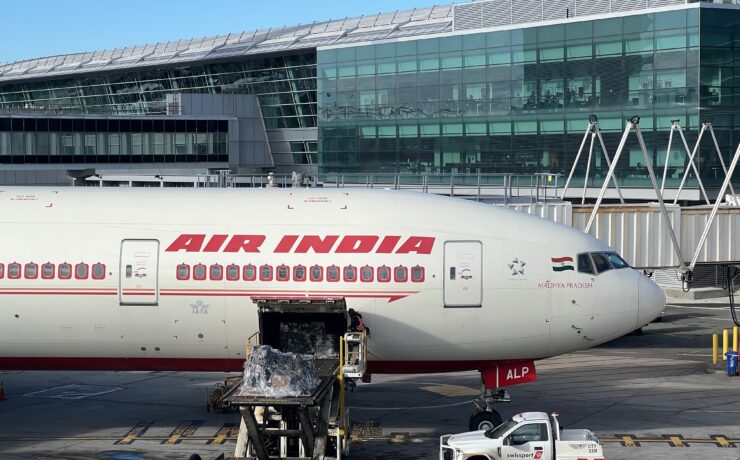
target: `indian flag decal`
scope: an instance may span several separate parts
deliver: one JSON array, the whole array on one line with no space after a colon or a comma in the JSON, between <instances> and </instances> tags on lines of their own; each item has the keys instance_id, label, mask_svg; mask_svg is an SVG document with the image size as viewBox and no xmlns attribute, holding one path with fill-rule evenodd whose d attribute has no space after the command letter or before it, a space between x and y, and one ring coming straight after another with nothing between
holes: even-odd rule
<instances>
[{"instance_id":1,"label":"indian flag decal","mask_svg":"<svg viewBox=\"0 0 740 460\"><path fill-rule=\"evenodd\" d=\"M573 257L555 257L551 259L553 265L552 270L556 272L560 272L569 270L574 272Z\"/></svg>"}]
</instances>

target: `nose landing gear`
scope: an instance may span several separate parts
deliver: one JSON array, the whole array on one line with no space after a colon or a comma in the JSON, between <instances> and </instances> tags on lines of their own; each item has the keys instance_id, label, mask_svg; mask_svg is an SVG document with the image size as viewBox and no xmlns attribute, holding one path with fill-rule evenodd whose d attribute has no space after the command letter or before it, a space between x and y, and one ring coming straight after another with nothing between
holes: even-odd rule
<instances>
[{"instance_id":1,"label":"nose landing gear","mask_svg":"<svg viewBox=\"0 0 740 460\"><path fill-rule=\"evenodd\" d=\"M484 385L480 396L472 401L476 409L469 419L469 430L472 431L486 430L494 428L502 423L502 417L493 407L494 403L510 402L511 398L507 391L502 389L486 389Z\"/></svg>"}]
</instances>

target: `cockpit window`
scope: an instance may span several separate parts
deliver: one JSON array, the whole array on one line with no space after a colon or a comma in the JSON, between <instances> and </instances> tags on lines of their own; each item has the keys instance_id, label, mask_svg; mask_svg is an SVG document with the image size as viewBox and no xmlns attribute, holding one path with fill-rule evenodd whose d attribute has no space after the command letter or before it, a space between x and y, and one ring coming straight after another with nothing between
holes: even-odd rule
<instances>
[{"instance_id":1,"label":"cockpit window","mask_svg":"<svg viewBox=\"0 0 740 460\"><path fill-rule=\"evenodd\" d=\"M605 255L611 264L613 268L618 269L629 268L629 264L616 253L606 253Z\"/></svg>"},{"instance_id":2,"label":"cockpit window","mask_svg":"<svg viewBox=\"0 0 740 460\"><path fill-rule=\"evenodd\" d=\"M589 254L580 254L578 257L578 271L582 273L586 273L593 274L594 272L593 267L591 263L591 259Z\"/></svg>"},{"instance_id":3,"label":"cockpit window","mask_svg":"<svg viewBox=\"0 0 740 460\"><path fill-rule=\"evenodd\" d=\"M598 273L601 273L612 269L610 264L605 255L601 253L593 253L592 256L594 264Z\"/></svg>"}]
</instances>

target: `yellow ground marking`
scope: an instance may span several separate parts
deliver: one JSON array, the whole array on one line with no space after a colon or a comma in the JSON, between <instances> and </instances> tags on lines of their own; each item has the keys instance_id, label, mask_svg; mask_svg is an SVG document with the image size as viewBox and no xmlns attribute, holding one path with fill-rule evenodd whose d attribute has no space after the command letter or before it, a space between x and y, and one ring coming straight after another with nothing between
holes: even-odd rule
<instances>
[{"instance_id":1,"label":"yellow ground marking","mask_svg":"<svg viewBox=\"0 0 740 460\"><path fill-rule=\"evenodd\" d=\"M228 439L235 437L239 429L236 423L232 423L225 424L219 429L214 438L208 441L207 444L214 445L221 445L225 443Z\"/></svg>"},{"instance_id":2,"label":"yellow ground marking","mask_svg":"<svg viewBox=\"0 0 740 460\"><path fill-rule=\"evenodd\" d=\"M670 440L670 442L671 446L676 447L688 447L688 445L684 443L684 441L680 435L663 435Z\"/></svg>"},{"instance_id":3,"label":"yellow ground marking","mask_svg":"<svg viewBox=\"0 0 740 460\"><path fill-rule=\"evenodd\" d=\"M420 389L426 391L448 397L463 397L480 396L480 390L464 386L452 385L432 385L428 386L420 387Z\"/></svg>"},{"instance_id":4,"label":"yellow ground marking","mask_svg":"<svg viewBox=\"0 0 740 460\"><path fill-rule=\"evenodd\" d=\"M182 442L183 438L190 437L194 435L196 430L203 424L203 421L195 420L191 421L184 421L174 429L166 441L162 441L162 444L178 444Z\"/></svg>"},{"instance_id":5,"label":"yellow ground marking","mask_svg":"<svg viewBox=\"0 0 740 460\"><path fill-rule=\"evenodd\" d=\"M117 440L114 444L119 445L129 445L142 436L154 423L154 421L141 421L130 430L121 438Z\"/></svg>"},{"instance_id":6,"label":"yellow ground marking","mask_svg":"<svg viewBox=\"0 0 740 460\"><path fill-rule=\"evenodd\" d=\"M714 435L710 436L716 443L719 447L728 448L735 447L734 443L731 443L725 436L719 435Z\"/></svg>"}]
</instances>

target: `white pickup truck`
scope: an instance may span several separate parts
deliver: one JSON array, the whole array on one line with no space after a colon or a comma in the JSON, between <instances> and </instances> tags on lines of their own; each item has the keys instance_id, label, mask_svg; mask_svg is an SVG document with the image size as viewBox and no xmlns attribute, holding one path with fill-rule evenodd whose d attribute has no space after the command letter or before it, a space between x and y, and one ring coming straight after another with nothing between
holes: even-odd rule
<instances>
[{"instance_id":1,"label":"white pickup truck","mask_svg":"<svg viewBox=\"0 0 740 460\"><path fill-rule=\"evenodd\" d=\"M528 459L543 460L604 460L603 449L593 432L585 429L576 429L560 430L556 412L550 416L541 412L524 412L516 415L511 419L492 429L442 436L440 440L440 460L524 460Z\"/></svg>"}]
</instances>

